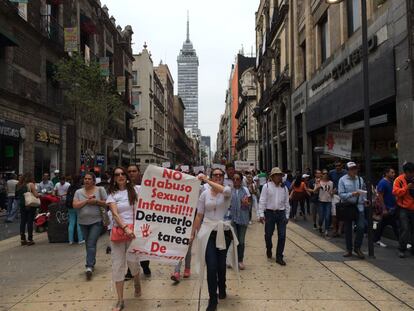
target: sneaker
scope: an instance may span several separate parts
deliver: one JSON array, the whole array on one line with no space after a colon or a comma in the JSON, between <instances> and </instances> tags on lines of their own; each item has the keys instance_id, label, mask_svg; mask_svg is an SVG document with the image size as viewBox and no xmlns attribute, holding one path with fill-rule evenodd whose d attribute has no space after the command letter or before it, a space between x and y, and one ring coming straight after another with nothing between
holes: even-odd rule
<instances>
[{"instance_id":1,"label":"sneaker","mask_svg":"<svg viewBox=\"0 0 414 311\"><path fill-rule=\"evenodd\" d=\"M171 281L172 279L175 283L179 283L180 281L180 273L178 272L174 272L171 276Z\"/></svg>"},{"instance_id":2,"label":"sneaker","mask_svg":"<svg viewBox=\"0 0 414 311\"><path fill-rule=\"evenodd\" d=\"M388 246L380 241L378 241L374 243L376 244L376 245L380 247L385 248Z\"/></svg>"},{"instance_id":3,"label":"sneaker","mask_svg":"<svg viewBox=\"0 0 414 311\"><path fill-rule=\"evenodd\" d=\"M87 267L85 272L86 278L88 281L91 280L93 272L93 269L91 267Z\"/></svg>"},{"instance_id":4,"label":"sneaker","mask_svg":"<svg viewBox=\"0 0 414 311\"><path fill-rule=\"evenodd\" d=\"M252 221L249 221L249 225L252 225Z\"/></svg>"},{"instance_id":5,"label":"sneaker","mask_svg":"<svg viewBox=\"0 0 414 311\"><path fill-rule=\"evenodd\" d=\"M407 244L407 249L411 249L412 247L412 245L411 244Z\"/></svg>"},{"instance_id":6,"label":"sneaker","mask_svg":"<svg viewBox=\"0 0 414 311\"><path fill-rule=\"evenodd\" d=\"M81 240L83 241L79 241L78 244L81 245L85 244L85 240Z\"/></svg>"},{"instance_id":7,"label":"sneaker","mask_svg":"<svg viewBox=\"0 0 414 311\"><path fill-rule=\"evenodd\" d=\"M75 243L71 241L67 244L72 245Z\"/></svg>"},{"instance_id":8,"label":"sneaker","mask_svg":"<svg viewBox=\"0 0 414 311\"><path fill-rule=\"evenodd\" d=\"M185 278L189 278L191 274L191 270L186 268L184 271L183 277Z\"/></svg>"}]
</instances>

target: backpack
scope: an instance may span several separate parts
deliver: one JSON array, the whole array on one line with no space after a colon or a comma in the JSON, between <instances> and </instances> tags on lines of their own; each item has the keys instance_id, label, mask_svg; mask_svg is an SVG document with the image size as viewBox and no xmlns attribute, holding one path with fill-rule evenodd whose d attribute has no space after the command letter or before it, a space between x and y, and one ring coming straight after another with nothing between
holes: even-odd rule
<instances>
[{"instance_id":1,"label":"backpack","mask_svg":"<svg viewBox=\"0 0 414 311\"><path fill-rule=\"evenodd\" d=\"M66 207L69 209L73 208L73 201L75 193L81 187L79 187L75 185L71 185L68 190L66 197Z\"/></svg>"}]
</instances>

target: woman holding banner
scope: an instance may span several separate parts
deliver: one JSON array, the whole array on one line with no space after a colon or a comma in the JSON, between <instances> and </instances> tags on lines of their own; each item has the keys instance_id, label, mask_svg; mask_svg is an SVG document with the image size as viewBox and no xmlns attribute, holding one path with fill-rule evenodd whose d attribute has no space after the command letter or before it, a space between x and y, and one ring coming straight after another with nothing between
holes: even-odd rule
<instances>
[{"instance_id":1,"label":"woman holding banner","mask_svg":"<svg viewBox=\"0 0 414 311\"><path fill-rule=\"evenodd\" d=\"M198 262L195 263L200 266L200 279L203 280L204 265L207 265L207 279L209 295L209 301L207 311L213 311L217 309L218 299L226 299L226 261L227 251L232 240L234 248L233 253L234 257L233 262L237 272L237 248L238 242L233 230L230 220L226 220L231 200L231 188L228 186L224 186L224 172L220 169L213 169L209 180L205 175L200 174L198 177L201 181L207 182L210 187L201 194L197 208L197 215L195 220L191 237L191 242L197 235L198 245ZM219 294L217 298L217 287Z\"/></svg>"},{"instance_id":2,"label":"woman holding banner","mask_svg":"<svg viewBox=\"0 0 414 311\"><path fill-rule=\"evenodd\" d=\"M109 194L107 202L111 210L114 222L111 234L112 276L115 283L118 297L118 301L113 311L119 311L124 309L123 291L124 283L124 277L127 266L128 266L134 279L135 297L141 296L140 269L138 261L129 261L127 258L127 252L132 240L136 238L134 232L134 227L137 208L136 206L138 199L139 186L134 186L129 178L126 170L121 167L116 167L113 172L109 188Z\"/></svg>"}]
</instances>

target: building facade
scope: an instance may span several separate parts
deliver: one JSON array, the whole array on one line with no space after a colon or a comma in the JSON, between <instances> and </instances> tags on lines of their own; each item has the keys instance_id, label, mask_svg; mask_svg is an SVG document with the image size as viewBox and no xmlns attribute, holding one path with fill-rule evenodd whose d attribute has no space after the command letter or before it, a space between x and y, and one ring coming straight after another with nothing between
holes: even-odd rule
<instances>
[{"instance_id":1,"label":"building facade","mask_svg":"<svg viewBox=\"0 0 414 311\"><path fill-rule=\"evenodd\" d=\"M104 169L107 162L104 136L111 141L121 136L126 144L129 132L125 126L128 122L129 102L123 99L128 99L128 71L120 73L116 70L121 66L129 68L132 55L130 48L132 29L127 26L124 31L109 18L107 9L100 6L99 2L90 0L79 1L77 6L71 1L48 1L34 0L27 3L15 3L8 1L0 1L0 65L1 71L0 82L0 171L32 172L39 181L43 172L53 172L56 168L66 173L75 173L81 168L82 160L92 166L99 165ZM107 37L111 40L112 47L117 49L110 58L111 65L110 72L112 76L121 75L125 77L126 86L122 102L124 113L121 120L122 128L118 131L108 131L113 124L101 124L97 127L84 127L85 131L80 131L79 127L66 103L63 89L54 79L56 64L69 54L65 52L64 39L64 28L74 27L78 28L77 51L85 58L85 62L96 61L105 55L105 34L108 27L113 33ZM105 131L105 135L98 135Z\"/></svg>"},{"instance_id":2,"label":"building facade","mask_svg":"<svg viewBox=\"0 0 414 311\"><path fill-rule=\"evenodd\" d=\"M187 37L184 43L177 59L178 71L178 94L182 99L185 106L184 117L184 126L186 129L190 129L195 133L199 134L198 111L198 70L199 62L198 57L189 36L189 20L187 20Z\"/></svg>"},{"instance_id":3,"label":"building facade","mask_svg":"<svg viewBox=\"0 0 414 311\"><path fill-rule=\"evenodd\" d=\"M298 168L313 167L329 167L337 157L354 160L360 163L364 172L363 99L360 6L359 1L346 1L337 5L327 5L324 1L294 0L293 23L294 69L291 121L292 123L294 162ZM412 1L399 0L383 1L367 1L368 17L370 96L370 112L372 163L374 179L380 178L383 168L389 166L397 168L405 161L412 160L414 154L411 139L413 132L413 106L412 46L412 36L408 35L412 26L409 13L412 12ZM350 156L335 155L326 150L332 142L333 133L349 133L345 141L353 147Z\"/></svg>"},{"instance_id":4,"label":"building facade","mask_svg":"<svg viewBox=\"0 0 414 311\"><path fill-rule=\"evenodd\" d=\"M191 140L185 132L184 127L184 114L185 108L184 104L182 100L179 96L174 96L173 111L173 115L174 121L173 125L174 129L173 133L174 145L175 163L171 163L175 166L181 164L187 165L191 163L194 157L195 150L193 148Z\"/></svg>"}]
</instances>

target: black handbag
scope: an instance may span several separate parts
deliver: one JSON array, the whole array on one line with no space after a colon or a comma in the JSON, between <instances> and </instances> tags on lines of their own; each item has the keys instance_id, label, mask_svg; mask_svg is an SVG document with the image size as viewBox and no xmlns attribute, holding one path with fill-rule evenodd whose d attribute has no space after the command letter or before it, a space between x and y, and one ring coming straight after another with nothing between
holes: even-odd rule
<instances>
[{"instance_id":1,"label":"black handbag","mask_svg":"<svg viewBox=\"0 0 414 311\"><path fill-rule=\"evenodd\" d=\"M336 212L337 216L340 221L355 221L357 220L359 216L359 212L358 205L359 197L357 197L357 203L343 202L342 201L336 204ZM361 187L361 182L360 177L358 177L359 185L359 190Z\"/></svg>"}]
</instances>

